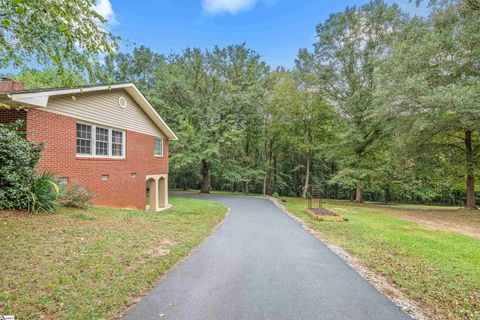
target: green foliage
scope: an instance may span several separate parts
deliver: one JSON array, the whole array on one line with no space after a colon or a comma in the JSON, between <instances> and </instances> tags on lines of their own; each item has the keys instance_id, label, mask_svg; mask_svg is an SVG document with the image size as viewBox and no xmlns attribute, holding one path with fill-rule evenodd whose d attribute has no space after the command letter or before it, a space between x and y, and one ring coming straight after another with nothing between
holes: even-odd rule
<instances>
[{"instance_id":1,"label":"green foliage","mask_svg":"<svg viewBox=\"0 0 480 320\"><path fill-rule=\"evenodd\" d=\"M381 88L376 95L378 117L396 119L392 128L396 139L403 143L393 144L406 163L415 164L409 168L419 181L430 180L437 194L446 189L465 190L465 177L473 177L478 168L479 134L479 107L477 102L480 98L480 74L478 62L480 58L480 12L476 11L463 12L459 4L437 5L429 18L415 18L407 21L395 35L390 54L381 65L382 76L380 78ZM467 142L473 146L470 151L467 146ZM473 195L473 183L469 188Z\"/></svg>"},{"instance_id":2,"label":"green foliage","mask_svg":"<svg viewBox=\"0 0 480 320\"><path fill-rule=\"evenodd\" d=\"M46 68L40 71L40 70L28 68L24 68L19 75L7 75L8 78L11 78L24 84L25 89L46 88L55 88L68 86L69 87L84 85L86 85L86 81L81 74L71 71L65 71L63 75L59 73L58 69Z\"/></svg>"},{"instance_id":3,"label":"green foliage","mask_svg":"<svg viewBox=\"0 0 480 320\"><path fill-rule=\"evenodd\" d=\"M401 11L397 5L374 0L363 5L351 7L333 14L316 28L316 39L313 52L303 49L299 51L293 70L270 70L259 54L242 44L206 49L191 48L165 56L143 46L134 49L132 53L119 53L105 58L105 63L98 70L102 82L136 82L152 104L181 139L170 144L170 182L174 188L272 194L305 196L310 186L321 187L326 197L381 201L430 201L457 204L466 203L466 189L472 206L475 175L479 167L480 135L478 102L480 98L479 61L480 48L479 11L465 5L476 1L430 1L432 13L429 17L411 17ZM69 85L84 83L81 74L64 69L63 79L56 76L58 70L53 67L42 71L26 70L16 78L25 81L28 87L59 85L57 78Z\"/></svg>"},{"instance_id":4,"label":"green foliage","mask_svg":"<svg viewBox=\"0 0 480 320\"><path fill-rule=\"evenodd\" d=\"M50 213L56 211L58 203L57 199L59 195L59 186L57 185L55 176L49 172L45 172L40 175L33 178L30 194L31 194L31 202L28 207L28 210L35 213Z\"/></svg>"},{"instance_id":5,"label":"green foliage","mask_svg":"<svg viewBox=\"0 0 480 320\"><path fill-rule=\"evenodd\" d=\"M25 0L0 0L0 69L8 67L23 68L31 62L44 66L48 66L58 70L58 74L67 78L70 71L81 74L87 71L91 80L98 78L99 54L110 55L117 49L116 39L106 28L107 20L94 10L95 0L50 1L46 0L33 1Z\"/></svg>"},{"instance_id":6,"label":"green foliage","mask_svg":"<svg viewBox=\"0 0 480 320\"><path fill-rule=\"evenodd\" d=\"M21 130L23 123L18 121L16 124L8 125L0 124L0 209L27 209L32 200L30 189L33 182L34 170L39 158L39 154L41 149L40 145L29 142L25 139L24 134Z\"/></svg>"},{"instance_id":7,"label":"green foliage","mask_svg":"<svg viewBox=\"0 0 480 320\"><path fill-rule=\"evenodd\" d=\"M302 69L315 75L319 89L332 101L337 109L343 116L344 125L339 133L338 145L332 147L332 151L340 160L342 169L338 178L345 186L356 187L361 190L371 179L377 166L375 159L375 152L384 137L386 124L389 119L372 117L372 111L374 107L373 95L378 87L378 67L387 50L390 39L390 35L398 29L403 17L397 5L388 5L381 1L372 1L360 7L350 7L339 13L333 14L323 23L317 26L317 40L313 54L304 49L300 51L297 61L307 61L302 64L297 63Z\"/></svg>"},{"instance_id":8,"label":"green foliage","mask_svg":"<svg viewBox=\"0 0 480 320\"><path fill-rule=\"evenodd\" d=\"M59 201L63 206L77 208L87 208L87 207L94 196L94 194L90 193L87 189L79 185L75 185L71 187L61 190Z\"/></svg>"}]
</instances>

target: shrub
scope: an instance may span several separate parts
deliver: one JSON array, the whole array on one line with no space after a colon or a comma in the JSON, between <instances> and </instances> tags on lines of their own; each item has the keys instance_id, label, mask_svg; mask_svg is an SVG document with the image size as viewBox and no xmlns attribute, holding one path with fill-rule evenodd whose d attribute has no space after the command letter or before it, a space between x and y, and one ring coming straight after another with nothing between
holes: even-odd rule
<instances>
[{"instance_id":1,"label":"shrub","mask_svg":"<svg viewBox=\"0 0 480 320\"><path fill-rule=\"evenodd\" d=\"M33 182L30 193L31 193L31 202L28 207L29 211L37 213L46 212L52 212L56 211L58 204L57 199L59 195L59 188L56 182L56 180L53 174L45 171L42 175L36 176L33 180Z\"/></svg>"},{"instance_id":2,"label":"shrub","mask_svg":"<svg viewBox=\"0 0 480 320\"><path fill-rule=\"evenodd\" d=\"M74 186L68 189L63 189L60 199L60 203L65 206L69 207L80 208L86 208L90 201L94 196L94 194L90 193L87 189L82 186L78 185L74 185Z\"/></svg>"},{"instance_id":3,"label":"shrub","mask_svg":"<svg viewBox=\"0 0 480 320\"><path fill-rule=\"evenodd\" d=\"M280 197L279 196L278 192L274 192L272 195L272 197L276 198Z\"/></svg>"},{"instance_id":4,"label":"shrub","mask_svg":"<svg viewBox=\"0 0 480 320\"><path fill-rule=\"evenodd\" d=\"M23 126L23 122L18 121L14 124L8 125L0 124L0 209L24 209L28 208L32 201L31 192L32 183L34 182L34 169L40 158L41 145L29 142L25 138L25 134L19 130Z\"/></svg>"}]
</instances>

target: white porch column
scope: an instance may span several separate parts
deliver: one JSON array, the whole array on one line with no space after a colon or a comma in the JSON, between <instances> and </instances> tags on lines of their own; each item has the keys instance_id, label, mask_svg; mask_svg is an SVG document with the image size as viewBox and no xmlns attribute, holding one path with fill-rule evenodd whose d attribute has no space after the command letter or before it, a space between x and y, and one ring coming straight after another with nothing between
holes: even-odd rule
<instances>
[{"instance_id":1,"label":"white porch column","mask_svg":"<svg viewBox=\"0 0 480 320\"><path fill-rule=\"evenodd\" d=\"M150 192L149 209L151 211L161 211L165 209L170 207L168 201L168 174L155 174L151 175L147 175L146 180L148 184Z\"/></svg>"},{"instance_id":2,"label":"white porch column","mask_svg":"<svg viewBox=\"0 0 480 320\"><path fill-rule=\"evenodd\" d=\"M158 180L158 191L159 207L162 208L166 208L168 205L168 175L163 175L165 176L161 176Z\"/></svg>"},{"instance_id":3,"label":"white porch column","mask_svg":"<svg viewBox=\"0 0 480 320\"><path fill-rule=\"evenodd\" d=\"M150 198L149 204L150 202L150 206L149 210L151 211L155 211L155 213L158 209L158 194L157 190L158 190L157 186L158 184L158 180L154 178L149 178L150 184L149 182Z\"/></svg>"}]
</instances>

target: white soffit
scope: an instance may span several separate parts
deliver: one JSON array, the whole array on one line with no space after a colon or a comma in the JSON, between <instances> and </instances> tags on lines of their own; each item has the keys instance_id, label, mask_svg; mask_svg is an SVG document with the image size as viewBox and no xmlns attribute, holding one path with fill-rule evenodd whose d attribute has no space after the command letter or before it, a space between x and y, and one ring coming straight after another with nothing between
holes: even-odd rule
<instances>
[{"instance_id":1,"label":"white soffit","mask_svg":"<svg viewBox=\"0 0 480 320\"><path fill-rule=\"evenodd\" d=\"M8 94L8 97L13 101L33 106L42 107L46 107L50 96L64 95L100 91L104 91L118 89L125 89L155 124L165 135L169 140L178 140L178 138L156 111L150 104L148 101L132 82L127 84L121 84L106 86L102 86L83 88L54 90L48 91L16 93Z\"/></svg>"}]
</instances>

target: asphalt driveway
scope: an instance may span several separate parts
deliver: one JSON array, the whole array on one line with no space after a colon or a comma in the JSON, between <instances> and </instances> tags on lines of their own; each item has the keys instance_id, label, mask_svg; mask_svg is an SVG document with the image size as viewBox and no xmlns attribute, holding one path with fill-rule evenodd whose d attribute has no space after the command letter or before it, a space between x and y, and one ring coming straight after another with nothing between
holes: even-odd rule
<instances>
[{"instance_id":1,"label":"asphalt driveway","mask_svg":"<svg viewBox=\"0 0 480 320\"><path fill-rule=\"evenodd\" d=\"M219 201L231 209L230 214L212 236L206 241L190 256L174 269L131 309L124 319L142 320L155 319L295 319L389 319L411 319L347 265L316 238L305 230L295 221L267 200L250 197L195 196Z\"/></svg>"}]
</instances>

